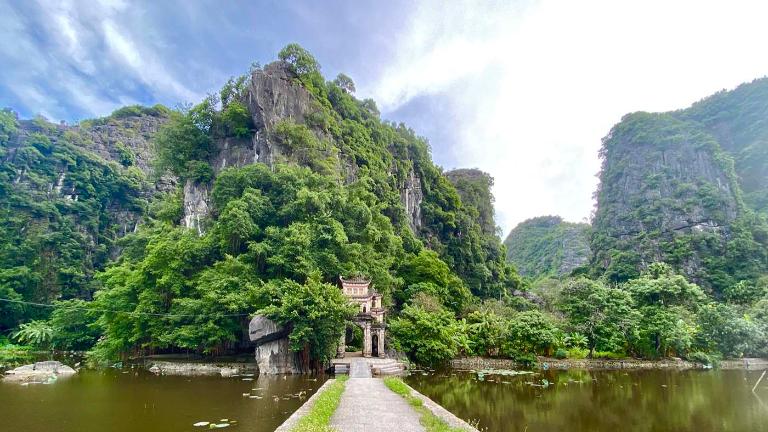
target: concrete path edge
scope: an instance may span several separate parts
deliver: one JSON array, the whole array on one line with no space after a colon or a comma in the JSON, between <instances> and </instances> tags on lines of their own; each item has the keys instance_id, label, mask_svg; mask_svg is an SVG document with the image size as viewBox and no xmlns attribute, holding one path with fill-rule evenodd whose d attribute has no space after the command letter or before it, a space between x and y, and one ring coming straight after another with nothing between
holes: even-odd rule
<instances>
[{"instance_id":1,"label":"concrete path edge","mask_svg":"<svg viewBox=\"0 0 768 432\"><path fill-rule=\"evenodd\" d=\"M417 397L422 400L424 406L436 416L446 422L450 427L462 429L471 432L480 432L476 428L452 413L426 396L417 391L410 386L406 384L411 391L413 396Z\"/></svg>"}]
</instances>

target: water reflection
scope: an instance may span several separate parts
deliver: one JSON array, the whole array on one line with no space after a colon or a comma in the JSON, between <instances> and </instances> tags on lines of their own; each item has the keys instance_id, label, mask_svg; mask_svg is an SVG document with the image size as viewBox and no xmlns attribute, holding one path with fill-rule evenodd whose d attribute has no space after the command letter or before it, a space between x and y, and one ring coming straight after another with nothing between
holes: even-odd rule
<instances>
[{"instance_id":1,"label":"water reflection","mask_svg":"<svg viewBox=\"0 0 768 432\"><path fill-rule=\"evenodd\" d=\"M305 376L267 377L182 377L156 376L135 370L99 372L84 370L67 380L48 385L41 384L25 386L0 382L0 430L33 432L146 431L189 431L202 429L191 426L198 421L217 422L224 419L237 421L226 430L247 430L253 432L272 431L321 386L325 378Z\"/></svg>"},{"instance_id":2,"label":"water reflection","mask_svg":"<svg viewBox=\"0 0 768 432\"><path fill-rule=\"evenodd\" d=\"M408 383L462 418L478 420L481 429L491 431L612 431L650 432L655 431L768 431L768 410L762 400L751 393L751 388L759 376L759 372L734 371L595 371L572 370L568 371L543 371L534 375L509 376L463 372L416 373L407 378ZM768 399L768 385L757 391L763 400Z\"/></svg>"}]
</instances>

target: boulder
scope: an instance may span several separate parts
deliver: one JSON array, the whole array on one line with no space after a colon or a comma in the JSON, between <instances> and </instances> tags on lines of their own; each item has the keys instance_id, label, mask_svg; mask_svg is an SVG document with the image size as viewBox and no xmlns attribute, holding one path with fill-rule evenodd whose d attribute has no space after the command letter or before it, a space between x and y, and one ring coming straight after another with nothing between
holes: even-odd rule
<instances>
[{"instance_id":1,"label":"boulder","mask_svg":"<svg viewBox=\"0 0 768 432\"><path fill-rule=\"evenodd\" d=\"M58 379L59 377L70 376L76 373L74 369L57 361L44 361L18 367L14 369L10 370L5 373L5 381L9 382L30 383L46 383Z\"/></svg>"},{"instance_id":2,"label":"boulder","mask_svg":"<svg viewBox=\"0 0 768 432\"><path fill-rule=\"evenodd\" d=\"M146 363L149 371L157 375L186 376L214 376L231 377L246 373L255 373L256 369L254 363L210 363L190 362L168 361L155 361L157 360Z\"/></svg>"},{"instance_id":3,"label":"boulder","mask_svg":"<svg viewBox=\"0 0 768 432\"><path fill-rule=\"evenodd\" d=\"M288 338L290 332L290 328L284 327L264 316L258 315L249 322L249 338L256 345L255 352L255 358L258 365L260 374L270 375L275 374L293 374L302 372L301 364L297 354L290 350L290 344Z\"/></svg>"},{"instance_id":4,"label":"boulder","mask_svg":"<svg viewBox=\"0 0 768 432\"><path fill-rule=\"evenodd\" d=\"M257 345L263 344L275 340L287 337L290 332L290 330L266 317L261 315L258 315L253 317L249 323L249 337L250 341Z\"/></svg>"}]
</instances>

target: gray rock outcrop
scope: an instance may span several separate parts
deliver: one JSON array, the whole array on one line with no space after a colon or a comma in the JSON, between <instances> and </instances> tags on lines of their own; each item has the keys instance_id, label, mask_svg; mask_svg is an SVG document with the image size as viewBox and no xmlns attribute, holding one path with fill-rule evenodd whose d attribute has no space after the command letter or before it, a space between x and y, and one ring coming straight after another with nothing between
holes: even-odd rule
<instances>
[{"instance_id":1,"label":"gray rock outcrop","mask_svg":"<svg viewBox=\"0 0 768 432\"><path fill-rule=\"evenodd\" d=\"M255 356L259 369L259 373L267 375L280 374L294 374L302 372L301 364L297 353L291 351L288 336L291 330L276 323L265 316L257 315L249 322L249 339L256 345Z\"/></svg>"},{"instance_id":2,"label":"gray rock outcrop","mask_svg":"<svg viewBox=\"0 0 768 432\"><path fill-rule=\"evenodd\" d=\"M5 372L5 382L31 383L49 383L61 377L71 376L77 372L74 369L57 361L44 361L18 367Z\"/></svg>"},{"instance_id":3,"label":"gray rock outcrop","mask_svg":"<svg viewBox=\"0 0 768 432\"><path fill-rule=\"evenodd\" d=\"M226 137L215 141L215 151L210 162L215 174L229 167L240 167L255 163L263 163L272 166L281 154L280 146L273 138L274 127L282 120L288 120L303 124L305 116L312 111L312 96L307 90L295 81L295 77L285 62L275 62L253 72L244 97L244 102L252 118L254 129L253 135L249 138ZM184 223L186 227L195 229L201 234L204 230L204 220L209 214L208 185L187 183L184 192Z\"/></svg>"},{"instance_id":4,"label":"gray rock outcrop","mask_svg":"<svg viewBox=\"0 0 768 432\"><path fill-rule=\"evenodd\" d=\"M251 363L206 363L188 362L166 361L157 361L153 360L147 362L148 370L157 375L188 376L217 376L228 377L258 372L256 366Z\"/></svg>"},{"instance_id":5,"label":"gray rock outcrop","mask_svg":"<svg viewBox=\"0 0 768 432\"><path fill-rule=\"evenodd\" d=\"M204 223L209 213L208 201L209 203L209 186L206 184L202 184L187 180L184 186L184 198L183 202L184 212L184 225L188 228L194 229L201 235L205 229Z\"/></svg>"},{"instance_id":6,"label":"gray rock outcrop","mask_svg":"<svg viewBox=\"0 0 768 432\"><path fill-rule=\"evenodd\" d=\"M410 171L405 184L401 190L401 202L405 208L408 219L409 226L414 233L418 233L422 225L421 210L421 204L423 200L423 195L420 178L412 171Z\"/></svg>"},{"instance_id":7,"label":"gray rock outcrop","mask_svg":"<svg viewBox=\"0 0 768 432\"><path fill-rule=\"evenodd\" d=\"M726 253L729 248L734 225L744 210L740 187L731 161L711 135L701 130L698 123L680 120L670 113L640 113L626 115L604 139L601 154L604 160L597 195L597 206L593 223L592 262L596 267L608 269L608 274L623 275L631 266L639 270L651 263L661 261L672 263L676 269L697 283L707 285L707 257Z\"/></svg>"}]
</instances>

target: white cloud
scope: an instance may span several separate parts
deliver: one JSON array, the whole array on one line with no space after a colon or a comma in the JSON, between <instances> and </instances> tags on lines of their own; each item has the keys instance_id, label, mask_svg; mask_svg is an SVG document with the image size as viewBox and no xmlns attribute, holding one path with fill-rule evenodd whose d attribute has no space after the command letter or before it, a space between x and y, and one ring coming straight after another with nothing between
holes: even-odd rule
<instances>
[{"instance_id":1,"label":"white cloud","mask_svg":"<svg viewBox=\"0 0 768 432\"><path fill-rule=\"evenodd\" d=\"M6 66L0 79L0 87L5 87L19 99L19 104L30 111L43 113L53 120L72 117L67 108L74 106L88 115L99 116L107 114L126 101L135 102L127 93L137 94L149 93L154 99L193 102L201 99L202 95L190 90L175 77L180 71L168 69L175 65L162 56L157 41L153 40L149 30L131 24L142 21L143 11L141 5L134 5L129 9L128 4L122 1L103 0L84 2L69 0L44 0L14 5L0 1L0 62Z\"/></svg>"},{"instance_id":2,"label":"white cloud","mask_svg":"<svg viewBox=\"0 0 768 432\"><path fill-rule=\"evenodd\" d=\"M768 32L763 20L768 14L768 3L757 1L592 1L546 0L532 3L424 2L414 13L406 31L395 38L398 53L371 88L363 90L378 99L385 114L418 96L432 93L447 96L454 119L432 119L459 135L452 150L464 166L476 166L494 175L497 218L505 233L521 220L538 215L555 214L577 221L589 216L599 168L598 151L601 139L625 113L640 110L657 111L681 108L716 91L768 74L768 57L761 55Z\"/></svg>"},{"instance_id":3,"label":"white cloud","mask_svg":"<svg viewBox=\"0 0 768 432\"><path fill-rule=\"evenodd\" d=\"M115 60L128 66L137 78L158 91L178 97L184 102L195 102L202 99L202 95L196 94L177 81L157 58L148 46L140 47L131 39L129 34L121 30L116 23L109 19L105 19L102 24L102 31L105 42L110 49L112 55Z\"/></svg>"}]
</instances>

